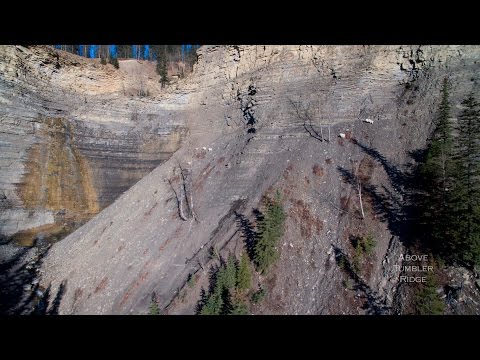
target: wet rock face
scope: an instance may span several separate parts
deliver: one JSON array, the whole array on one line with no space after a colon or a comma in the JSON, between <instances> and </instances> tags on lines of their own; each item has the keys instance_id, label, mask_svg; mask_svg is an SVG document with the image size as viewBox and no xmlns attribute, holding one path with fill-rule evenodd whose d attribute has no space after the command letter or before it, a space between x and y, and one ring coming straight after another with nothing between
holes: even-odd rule
<instances>
[{"instance_id":1,"label":"wet rock face","mask_svg":"<svg viewBox=\"0 0 480 360\"><path fill-rule=\"evenodd\" d=\"M22 201L27 209L43 208L48 210L90 214L96 214L99 210L98 197L94 185L90 167L84 156L78 150L73 142L74 130L72 124L61 118L48 118L41 121L40 139L28 151L28 159L25 164L27 170L22 183L17 187Z\"/></svg>"},{"instance_id":2,"label":"wet rock face","mask_svg":"<svg viewBox=\"0 0 480 360\"><path fill-rule=\"evenodd\" d=\"M183 122L170 115L153 97L158 92L153 64L127 61L121 70L116 70L109 65L103 66L94 61L43 47L0 46L0 214L0 236L4 241L15 240L22 245L32 245L38 234L61 238L86 221L110 204L121 194L171 155L180 145L186 133ZM153 95L149 97L138 97L136 89L141 85ZM139 84L135 83L136 76L141 78Z\"/></svg>"}]
</instances>

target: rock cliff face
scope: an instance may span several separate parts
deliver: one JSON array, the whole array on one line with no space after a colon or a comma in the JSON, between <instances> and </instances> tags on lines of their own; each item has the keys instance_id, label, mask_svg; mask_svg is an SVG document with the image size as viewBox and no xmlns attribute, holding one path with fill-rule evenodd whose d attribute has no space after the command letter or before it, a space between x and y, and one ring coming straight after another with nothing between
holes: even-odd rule
<instances>
[{"instance_id":1,"label":"rock cliff face","mask_svg":"<svg viewBox=\"0 0 480 360\"><path fill-rule=\"evenodd\" d=\"M209 255L210 248L216 248L222 256L243 251L245 241L250 235L262 197L279 190L287 216L284 235L279 245L280 259L267 276L255 275L254 284L268 289L265 301L252 307L251 312L293 314L394 313L398 278L392 270L408 236L408 220L402 210L406 205L408 190L403 180L414 162L413 152L424 147L437 109L441 80L448 74L452 83L452 102L456 107L469 91L478 92L479 47L457 46L202 46L198 52L198 63L190 77L144 103L143 118L136 123L125 105L113 100L107 108L102 107L101 100L88 98L93 104L89 115L81 116L84 106L75 112L73 128L84 126L86 136L74 142L68 126L63 127L61 149L45 144L29 145L30 157L44 157L41 166L32 166L31 174L46 174L50 166L58 171L58 179L29 182L28 176L8 183L22 183L20 194L36 204L41 201L47 212L50 205L60 203L68 209L87 212L112 200L98 201L111 182L105 174L116 174L113 170L100 172L114 161L91 160L96 145L106 152L112 148L92 138L107 128L101 117L114 111L117 115L108 128L111 132L152 127L155 131L141 133L159 134L159 123L186 130L167 132L185 140L173 156L143 178L86 224L51 248L43 263L41 285L49 294L61 294L59 313L92 314L146 314L154 292L164 313L194 313L202 288L208 288L208 270L217 260ZM354 276L337 265L338 258L352 256L352 238L371 234L377 241L375 252ZM127 148L131 151L117 163L123 167L136 154L139 158L159 144L160 137L141 141L134 135ZM60 182L77 183L74 195L66 188L55 194L40 196L32 189L40 183L46 188ZM58 111L49 108L42 131L48 135L48 127L64 126ZM357 179L361 179L366 217L360 217ZM70 160L60 167L50 154ZM98 82L84 80L86 94ZM24 174L14 168L8 176L11 180ZM190 274L195 274L195 286L185 286ZM140 104L140 100L131 100L128 104ZM70 207L63 203L74 198ZM40 213L31 219L39 222Z\"/></svg>"},{"instance_id":2,"label":"rock cliff face","mask_svg":"<svg viewBox=\"0 0 480 360\"><path fill-rule=\"evenodd\" d=\"M0 57L0 190L2 205L0 217L0 235L5 240L13 239L24 245L31 245L38 235L50 237L58 232L67 233L111 203L122 193L172 154L179 146L186 133L182 117L169 116L168 109L154 98L161 95L153 64L132 60L122 61L120 71L108 65L44 47L0 46Z\"/></svg>"}]
</instances>

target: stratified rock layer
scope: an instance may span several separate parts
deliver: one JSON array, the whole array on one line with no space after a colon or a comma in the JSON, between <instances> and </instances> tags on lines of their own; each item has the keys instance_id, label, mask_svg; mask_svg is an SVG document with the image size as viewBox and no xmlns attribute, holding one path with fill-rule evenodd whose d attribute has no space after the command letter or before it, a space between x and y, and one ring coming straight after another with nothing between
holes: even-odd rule
<instances>
[{"instance_id":1,"label":"stratified rock layer","mask_svg":"<svg viewBox=\"0 0 480 360\"><path fill-rule=\"evenodd\" d=\"M12 239L24 245L32 245L38 234L48 237L55 234L48 229L64 228L63 234L70 231L110 204L122 193L166 159L179 147L186 133L182 116L172 116L162 102L162 97L154 64L132 60L120 61L120 71L109 65L102 65L96 60L91 60L45 47L0 46L0 179L1 212L0 217L0 236L7 240ZM149 93L148 97L137 96Z\"/></svg>"}]
</instances>

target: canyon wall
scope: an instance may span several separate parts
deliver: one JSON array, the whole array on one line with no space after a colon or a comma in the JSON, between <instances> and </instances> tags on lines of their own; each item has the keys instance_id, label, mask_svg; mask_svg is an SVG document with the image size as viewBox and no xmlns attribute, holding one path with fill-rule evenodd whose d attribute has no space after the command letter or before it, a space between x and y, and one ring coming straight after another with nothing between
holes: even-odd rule
<instances>
[{"instance_id":1,"label":"canyon wall","mask_svg":"<svg viewBox=\"0 0 480 360\"><path fill-rule=\"evenodd\" d=\"M132 60L121 61L119 71L110 65L101 65L98 60L87 59L46 47L0 46L0 193L1 199L0 234L4 241L13 240L23 245L32 245L38 236L60 238L113 202L118 196L176 151L186 134L182 115L170 116L169 111L156 97L162 96L154 64Z\"/></svg>"},{"instance_id":2,"label":"canyon wall","mask_svg":"<svg viewBox=\"0 0 480 360\"><path fill-rule=\"evenodd\" d=\"M72 112L71 128L88 128L94 135L107 131L130 134L126 129L157 129L141 132L163 136L177 132L161 132L165 124L183 131L169 137L184 139L175 154L136 183L91 220L61 241L54 244L42 262L40 287L62 299L57 310L62 314L146 314L154 293L163 314L193 314L203 291L208 289L209 269L219 261L210 254L213 248L224 258L233 253L239 256L253 230L258 211L263 211L262 199L279 191L286 213L285 232L277 249L281 257L267 275L254 275L254 285L266 289L266 300L251 307L250 312L261 314L335 314L396 313L398 278L392 270L409 237L409 220L403 211L408 205L408 188L405 181L416 160L415 155L424 148L436 117L442 80L446 75L450 78L452 107L459 111L461 100L472 91L478 96L479 48L474 46L202 46L198 51L198 62L190 76L162 92L158 89L152 92L152 99L108 100L108 106L91 94L103 80L112 92L122 92L122 86L105 78L105 73L81 83L88 100ZM111 182L115 184L117 173L111 167L112 181L101 180L100 171L115 163L95 158L92 149L98 146L119 156L122 146L107 146L99 140L72 140L70 126L63 126L61 148L47 144L29 145L23 150L22 171L12 169L7 182L30 202L42 201L46 208L34 218L38 224L52 203L65 203L58 198L75 199L75 211L88 212L97 205ZM353 277L338 264L338 258L352 258L352 238L372 235L376 241L375 252ZM139 142L126 143L131 151L123 155L122 165L159 145L157 140L131 136ZM49 135L48 127L61 127L63 106L56 105L57 110L47 106L42 132ZM74 195L64 188L56 195L36 196L35 186L54 187L63 181L77 184ZM58 172L59 179L29 182L27 173L48 174L49 167ZM362 181L365 216L360 215L357 178ZM62 168L48 154L69 159ZM132 109L141 104L142 113L132 117ZM28 165L43 155L42 166ZM195 285L185 285L191 276L195 276ZM70 61L70 55L62 56L60 61ZM105 115L112 120L108 124L102 120ZM71 74L75 65L65 66Z\"/></svg>"}]
</instances>

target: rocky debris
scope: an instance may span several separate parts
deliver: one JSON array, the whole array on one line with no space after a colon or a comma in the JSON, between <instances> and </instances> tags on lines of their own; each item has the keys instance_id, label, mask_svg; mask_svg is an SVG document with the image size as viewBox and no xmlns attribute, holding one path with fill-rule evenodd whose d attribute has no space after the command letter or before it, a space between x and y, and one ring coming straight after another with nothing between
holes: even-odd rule
<instances>
[{"instance_id":1,"label":"rocky debris","mask_svg":"<svg viewBox=\"0 0 480 360\"><path fill-rule=\"evenodd\" d=\"M451 310L455 314L480 314L480 306L478 286L477 281L474 277L474 273L467 269L462 267L448 267L445 272L447 277L447 282L442 291L444 295L446 302Z\"/></svg>"},{"instance_id":2,"label":"rocky debris","mask_svg":"<svg viewBox=\"0 0 480 360\"><path fill-rule=\"evenodd\" d=\"M398 295L397 290L398 280L400 273L394 267L403 264L399 261L400 257L406 250L400 240L397 236L392 236L389 241L387 249L382 261L382 272L378 274L376 281L378 281L379 294L385 297L386 304L393 307L394 301L394 297Z\"/></svg>"}]
</instances>

